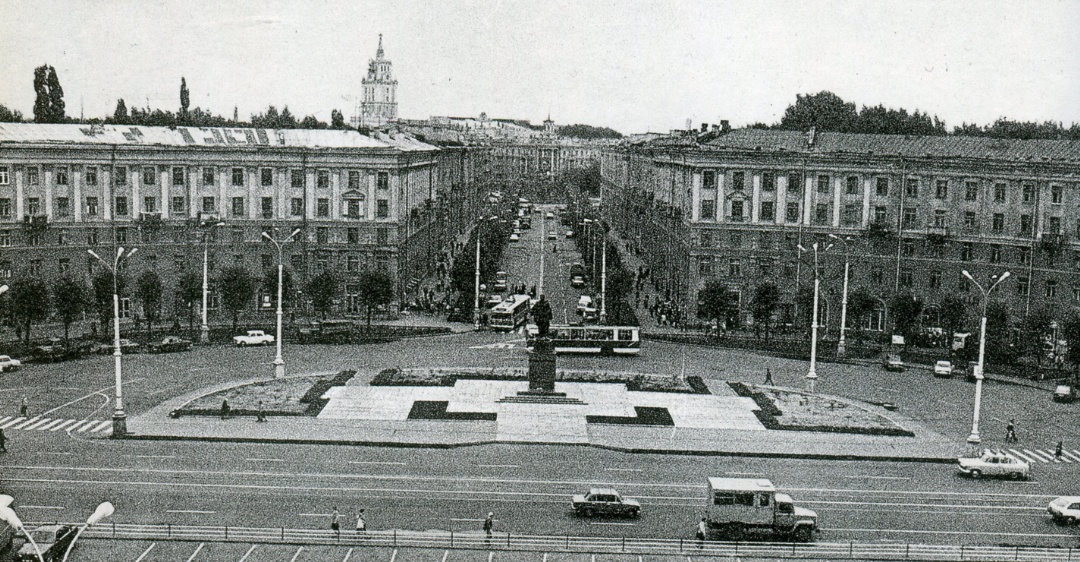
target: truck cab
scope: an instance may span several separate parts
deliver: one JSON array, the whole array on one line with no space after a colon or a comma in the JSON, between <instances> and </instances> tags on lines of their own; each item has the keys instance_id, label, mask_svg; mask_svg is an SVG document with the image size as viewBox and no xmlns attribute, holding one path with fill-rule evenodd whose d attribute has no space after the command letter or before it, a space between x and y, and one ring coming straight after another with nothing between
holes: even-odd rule
<instances>
[{"instance_id":1,"label":"truck cab","mask_svg":"<svg viewBox=\"0 0 1080 562\"><path fill-rule=\"evenodd\" d=\"M777 492L775 487L768 479L738 478L709 478L706 518L709 528L726 540L741 540L746 534L761 531L770 531L775 535L804 542L812 540L817 527L817 516L815 512L796 506L789 495Z\"/></svg>"}]
</instances>

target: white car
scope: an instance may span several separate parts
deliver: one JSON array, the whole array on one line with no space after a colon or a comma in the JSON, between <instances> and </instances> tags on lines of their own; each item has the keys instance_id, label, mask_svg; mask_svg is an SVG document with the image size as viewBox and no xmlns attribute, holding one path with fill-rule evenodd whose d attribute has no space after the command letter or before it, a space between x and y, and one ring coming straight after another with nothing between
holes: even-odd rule
<instances>
[{"instance_id":1,"label":"white car","mask_svg":"<svg viewBox=\"0 0 1080 562\"><path fill-rule=\"evenodd\" d=\"M976 457L962 457L958 459L958 469L961 474L976 478L987 476L1007 477L1015 480L1028 479L1030 469L1029 464L1003 451L985 449Z\"/></svg>"},{"instance_id":2,"label":"white car","mask_svg":"<svg viewBox=\"0 0 1080 562\"><path fill-rule=\"evenodd\" d=\"M946 360L940 360L935 363L933 370L934 376L939 377L952 377L953 367L950 361Z\"/></svg>"},{"instance_id":3,"label":"white car","mask_svg":"<svg viewBox=\"0 0 1080 562\"><path fill-rule=\"evenodd\" d=\"M0 355L0 372L13 371L18 370L21 366L21 361L18 360L6 355Z\"/></svg>"},{"instance_id":4,"label":"white car","mask_svg":"<svg viewBox=\"0 0 1080 562\"><path fill-rule=\"evenodd\" d=\"M520 235L515 233L512 233L508 239L512 242L516 242L520 240Z\"/></svg>"},{"instance_id":5,"label":"white car","mask_svg":"<svg viewBox=\"0 0 1080 562\"><path fill-rule=\"evenodd\" d=\"M1063 496L1057 498L1050 502L1047 508L1055 523L1063 525L1066 524L1075 524L1080 522L1080 496Z\"/></svg>"},{"instance_id":6,"label":"white car","mask_svg":"<svg viewBox=\"0 0 1080 562\"><path fill-rule=\"evenodd\" d=\"M245 335L235 336L233 338L234 344L240 347L258 345L269 345L274 343L275 339L273 335L264 334L266 333L261 330L248 330Z\"/></svg>"}]
</instances>

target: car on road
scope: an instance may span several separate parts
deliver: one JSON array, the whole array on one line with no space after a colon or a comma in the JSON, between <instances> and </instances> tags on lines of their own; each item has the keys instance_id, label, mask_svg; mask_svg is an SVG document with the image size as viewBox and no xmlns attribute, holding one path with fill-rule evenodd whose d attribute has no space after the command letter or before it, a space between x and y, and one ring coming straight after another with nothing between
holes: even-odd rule
<instances>
[{"instance_id":1,"label":"car on road","mask_svg":"<svg viewBox=\"0 0 1080 562\"><path fill-rule=\"evenodd\" d=\"M548 233L547 238L549 240L556 240L557 236L556 232L552 231Z\"/></svg>"},{"instance_id":2,"label":"car on road","mask_svg":"<svg viewBox=\"0 0 1080 562\"><path fill-rule=\"evenodd\" d=\"M0 355L0 372L4 372L17 371L21 366L21 361L13 358L7 355Z\"/></svg>"},{"instance_id":3,"label":"car on road","mask_svg":"<svg viewBox=\"0 0 1080 562\"><path fill-rule=\"evenodd\" d=\"M953 372L953 366L951 362L947 360L938 360L933 367L933 373L935 377L940 377L947 378L952 376Z\"/></svg>"},{"instance_id":4,"label":"car on road","mask_svg":"<svg viewBox=\"0 0 1080 562\"><path fill-rule=\"evenodd\" d=\"M120 341L121 354L127 354L137 352L140 346L138 343L125 338L121 338ZM115 343L111 341L98 344L94 352L105 355L115 353Z\"/></svg>"},{"instance_id":5,"label":"car on road","mask_svg":"<svg viewBox=\"0 0 1080 562\"><path fill-rule=\"evenodd\" d=\"M520 241L520 235L515 233L512 233L509 238L510 242L515 242Z\"/></svg>"},{"instance_id":6,"label":"car on road","mask_svg":"<svg viewBox=\"0 0 1080 562\"><path fill-rule=\"evenodd\" d=\"M1028 479L1030 475L1030 465L1010 454L998 450L984 449L977 457L959 457L958 462L958 472L975 479L985 476L1004 477L1016 480Z\"/></svg>"},{"instance_id":7,"label":"car on road","mask_svg":"<svg viewBox=\"0 0 1080 562\"><path fill-rule=\"evenodd\" d=\"M42 558L47 562L52 562L62 559L69 545L74 539L76 532L76 528L70 525L52 524L38 527L30 532L33 542L27 541L19 550L16 555L16 562L36 562L40 560L34 547L35 543L41 552Z\"/></svg>"},{"instance_id":8,"label":"car on road","mask_svg":"<svg viewBox=\"0 0 1080 562\"><path fill-rule=\"evenodd\" d=\"M503 301L503 297L498 294L490 294L485 301L485 306L488 308L492 308L494 307Z\"/></svg>"},{"instance_id":9,"label":"car on road","mask_svg":"<svg viewBox=\"0 0 1080 562\"><path fill-rule=\"evenodd\" d=\"M1073 387L1069 385L1057 385L1054 392L1053 397L1053 402L1071 403L1077 400L1078 396L1077 390Z\"/></svg>"},{"instance_id":10,"label":"car on road","mask_svg":"<svg viewBox=\"0 0 1080 562\"><path fill-rule=\"evenodd\" d=\"M574 237L574 231L572 230L567 230L565 233L565 237L569 239Z\"/></svg>"},{"instance_id":11,"label":"car on road","mask_svg":"<svg viewBox=\"0 0 1080 562\"><path fill-rule=\"evenodd\" d=\"M603 516L616 516L639 517L641 506L637 500L622 497L618 491L608 488L593 488L586 494L572 496L572 507L577 515L586 517Z\"/></svg>"},{"instance_id":12,"label":"car on road","mask_svg":"<svg viewBox=\"0 0 1080 562\"><path fill-rule=\"evenodd\" d=\"M267 334L261 330L248 330L244 335L234 336L233 339L234 344L239 347L259 345L270 345L274 343L276 337Z\"/></svg>"},{"instance_id":13,"label":"car on road","mask_svg":"<svg viewBox=\"0 0 1080 562\"><path fill-rule=\"evenodd\" d=\"M897 372L903 371L905 366L903 362L898 354L885 354L882 359L882 365L885 370Z\"/></svg>"},{"instance_id":14,"label":"car on road","mask_svg":"<svg viewBox=\"0 0 1080 562\"><path fill-rule=\"evenodd\" d=\"M496 271L496 277L495 281L493 285L493 289L497 291L503 291L507 290L508 284L508 273L502 270Z\"/></svg>"},{"instance_id":15,"label":"car on road","mask_svg":"<svg viewBox=\"0 0 1080 562\"><path fill-rule=\"evenodd\" d=\"M551 212L547 212L545 216L546 219L552 219L554 218L554 214Z\"/></svg>"},{"instance_id":16,"label":"car on road","mask_svg":"<svg viewBox=\"0 0 1080 562\"><path fill-rule=\"evenodd\" d=\"M1056 524L1060 525L1080 523L1080 496L1063 496L1057 498L1050 502L1047 509Z\"/></svg>"},{"instance_id":17,"label":"car on road","mask_svg":"<svg viewBox=\"0 0 1080 562\"><path fill-rule=\"evenodd\" d=\"M187 351L191 349L192 345L192 341L175 336L167 336L159 342L149 344L148 348L151 353L161 353Z\"/></svg>"}]
</instances>

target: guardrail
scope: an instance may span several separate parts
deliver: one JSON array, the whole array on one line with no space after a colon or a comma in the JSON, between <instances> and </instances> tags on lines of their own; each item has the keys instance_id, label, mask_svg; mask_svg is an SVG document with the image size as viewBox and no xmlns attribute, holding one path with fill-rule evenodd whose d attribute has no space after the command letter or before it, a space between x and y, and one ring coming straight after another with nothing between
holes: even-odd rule
<instances>
[{"instance_id":1,"label":"guardrail","mask_svg":"<svg viewBox=\"0 0 1080 562\"><path fill-rule=\"evenodd\" d=\"M696 555L754 558L758 557L804 559L967 561L992 562L1019 561L1042 562L1080 562L1080 549L1058 547L946 545L895 543L822 542L812 543L738 542L702 541L694 539L659 539L526 535L498 532L489 537L480 531L455 532L392 530L367 532L280 528L270 528L110 523L89 527L81 537L85 539L228 542L275 544L476 549L543 552ZM42 523L26 523L31 528Z\"/></svg>"}]
</instances>

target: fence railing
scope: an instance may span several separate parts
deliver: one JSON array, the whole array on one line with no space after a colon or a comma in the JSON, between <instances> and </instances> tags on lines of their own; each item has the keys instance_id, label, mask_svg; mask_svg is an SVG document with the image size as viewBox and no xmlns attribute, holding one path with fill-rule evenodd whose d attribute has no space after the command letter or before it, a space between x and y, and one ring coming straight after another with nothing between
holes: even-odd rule
<instances>
[{"instance_id":1,"label":"fence railing","mask_svg":"<svg viewBox=\"0 0 1080 562\"><path fill-rule=\"evenodd\" d=\"M481 531L454 532L393 530L360 532L304 529L152 524L104 523L88 528L81 538L93 539L261 543L269 544L324 545L476 549L548 552L649 554L662 555L694 554L724 557L877 560L978 561L1080 562L1080 549L1058 547L953 545L935 544L833 542L800 543L699 541L695 539L657 539L538 535L530 535L496 532L489 537Z\"/></svg>"}]
</instances>

